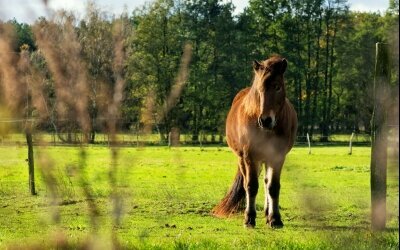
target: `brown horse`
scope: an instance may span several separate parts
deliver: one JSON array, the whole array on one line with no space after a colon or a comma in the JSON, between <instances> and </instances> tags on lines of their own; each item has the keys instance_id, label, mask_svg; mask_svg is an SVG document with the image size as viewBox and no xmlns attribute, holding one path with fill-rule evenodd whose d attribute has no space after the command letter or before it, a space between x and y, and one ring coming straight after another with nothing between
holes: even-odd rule
<instances>
[{"instance_id":1,"label":"brown horse","mask_svg":"<svg viewBox=\"0 0 400 250\"><path fill-rule=\"evenodd\" d=\"M226 121L226 136L228 145L239 158L238 170L234 182L226 195L218 205L212 211L215 216L224 217L242 210L245 200L245 214L244 225L251 228L255 227L256 209L255 203L259 185L258 180L261 170L261 165L265 163L265 203L264 208L267 224L275 228L283 227L279 209L280 175L286 155L291 149L295 140L297 129L297 115L291 103L286 97L284 79L283 75L287 66L287 60L278 56L274 56L262 62L253 61L254 75L252 86L242 90L235 97Z\"/></svg>"}]
</instances>

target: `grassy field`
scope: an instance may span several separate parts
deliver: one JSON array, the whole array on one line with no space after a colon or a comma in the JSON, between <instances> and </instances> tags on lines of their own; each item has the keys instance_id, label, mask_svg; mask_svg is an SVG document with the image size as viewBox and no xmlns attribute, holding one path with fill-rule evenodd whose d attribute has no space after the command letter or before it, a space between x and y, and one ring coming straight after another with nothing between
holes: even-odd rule
<instances>
[{"instance_id":1,"label":"grassy field","mask_svg":"<svg viewBox=\"0 0 400 250\"><path fill-rule=\"evenodd\" d=\"M38 196L30 196L28 188L28 176L25 147L0 147L0 248L19 247L23 249L27 247L52 248L56 245L72 244L72 249L85 242L95 249L109 249L112 245L111 236L113 231L122 248L138 249L399 249L399 210L398 161L391 161L388 176L387 219L387 231L373 234L370 230L370 206L369 175L370 147L353 147L353 155L348 155L348 147L314 147L310 156L307 148L297 147L289 154L283 172L280 205L285 228L278 230L268 228L262 215L263 191L261 187L257 199L258 216L256 229L250 230L242 227L243 216L239 215L226 219L215 218L208 213L223 196L231 183L236 170L236 159L227 147L189 147L171 148L164 147L120 148L116 176L117 186L113 189L109 176L111 153L108 147L59 147L35 148ZM113 213L110 194L114 189L122 199L121 211ZM46 166L45 174L55 178L56 187L46 186L40 171L40 166ZM98 215L89 217L89 203L97 208ZM92 198L88 200L81 188L85 186L89 188ZM114 214L121 214L120 224L113 223ZM80 158L83 151L87 154L85 159Z\"/></svg>"}]
</instances>

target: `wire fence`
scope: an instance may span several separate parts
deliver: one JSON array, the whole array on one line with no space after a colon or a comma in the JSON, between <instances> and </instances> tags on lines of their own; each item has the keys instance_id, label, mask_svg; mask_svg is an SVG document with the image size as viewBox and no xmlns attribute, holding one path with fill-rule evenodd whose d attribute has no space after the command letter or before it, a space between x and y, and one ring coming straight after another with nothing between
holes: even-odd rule
<instances>
[{"instance_id":1,"label":"wire fence","mask_svg":"<svg viewBox=\"0 0 400 250\"><path fill-rule=\"evenodd\" d=\"M176 131L172 131L167 137L156 133L146 133L135 127L128 130L120 128L116 135L115 143L120 146L163 146L186 145L200 146L207 145L217 145L226 146L227 142L224 134L220 133L201 131L196 135L188 133ZM371 133L364 131L349 133L334 133L328 136L325 136L319 133L309 134L298 134L295 142L295 146L318 146L351 145L358 146L362 145L367 146L371 146ZM0 117L0 145L4 146L9 145L26 145L26 140L25 135L22 131L26 124L38 124L37 119L9 119ZM33 143L37 145L41 144L57 146L71 146L81 144L85 141L85 135L80 131L73 131L65 132L60 130L57 132L46 130L41 130L39 127L34 134L33 139ZM388 139L391 144L398 145L399 137L399 124L387 124L388 132ZM90 144L96 145L110 145L110 134L102 132L96 132ZM127 121L118 117L115 123L122 124ZM98 123L104 122L107 118L98 118ZM72 122L69 120L60 120L57 122Z\"/></svg>"},{"instance_id":2,"label":"wire fence","mask_svg":"<svg viewBox=\"0 0 400 250\"><path fill-rule=\"evenodd\" d=\"M116 133L116 144L120 146L161 146L184 145L200 146L211 145L227 146L225 135L207 133L203 133L195 137L190 134L179 134L176 142L171 142L171 139L162 139L159 134L146 134L134 132ZM351 134L335 134L328 136L323 136L319 134L314 134L313 136L309 136L310 146L350 145L350 143L355 146L369 146L371 143L371 135L364 133L355 133ZM33 135L33 143L37 145L66 146L81 145L84 140L84 134L79 132L73 133L57 133L39 132ZM15 145L26 146L26 141L25 134L21 133L9 133L5 134L0 134L0 146ZM109 134L101 133L97 133L93 142L89 144L96 145L102 145L106 146L110 145L111 139ZM298 135L294 146L308 146L308 141L307 136ZM394 129L390 134L388 138L389 141L398 145L398 129Z\"/></svg>"}]
</instances>

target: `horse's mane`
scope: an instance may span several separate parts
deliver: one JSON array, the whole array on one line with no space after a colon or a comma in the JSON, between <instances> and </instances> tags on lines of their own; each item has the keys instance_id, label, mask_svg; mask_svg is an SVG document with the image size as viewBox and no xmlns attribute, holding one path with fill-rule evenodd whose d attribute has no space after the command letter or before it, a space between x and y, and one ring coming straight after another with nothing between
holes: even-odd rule
<instances>
[{"instance_id":1,"label":"horse's mane","mask_svg":"<svg viewBox=\"0 0 400 250\"><path fill-rule=\"evenodd\" d=\"M247 115L253 117L251 116L256 116L261 112L259 102L260 104L260 98L254 83L255 79L255 77L254 76L253 83L244 99L244 109Z\"/></svg>"}]
</instances>

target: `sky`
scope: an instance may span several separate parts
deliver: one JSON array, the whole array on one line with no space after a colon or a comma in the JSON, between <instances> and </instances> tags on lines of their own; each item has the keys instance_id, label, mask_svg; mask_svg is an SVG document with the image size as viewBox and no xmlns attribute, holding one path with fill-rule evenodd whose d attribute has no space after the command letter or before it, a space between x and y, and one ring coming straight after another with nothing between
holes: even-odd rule
<instances>
[{"instance_id":1,"label":"sky","mask_svg":"<svg viewBox=\"0 0 400 250\"><path fill-rule=\"evenodd\" d=\"M63 9L74 11L78 18L83 16L86 1L74 0L0 0L0 20L6 21L15 18L19 22L32 23L40 16L48 16L46 9L44 6L44 2L48 2L49 8L54 10ZM135 7L139 7L150 0L96 0L97 5L103 10L117 15L121 13L126 5L129 14ZM389 0L348 0L351 10L358 11L379 11L383 12L388 8ZM236 6L235 13L240 13L248 4L248 0L223 0L227 2L231 1Z\"/></svg>"}]
</instances>

